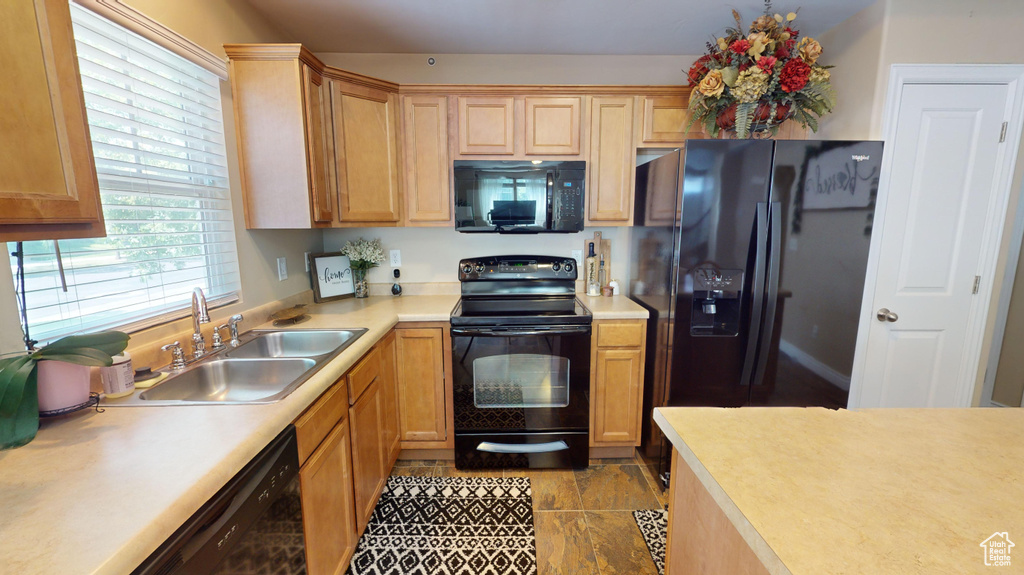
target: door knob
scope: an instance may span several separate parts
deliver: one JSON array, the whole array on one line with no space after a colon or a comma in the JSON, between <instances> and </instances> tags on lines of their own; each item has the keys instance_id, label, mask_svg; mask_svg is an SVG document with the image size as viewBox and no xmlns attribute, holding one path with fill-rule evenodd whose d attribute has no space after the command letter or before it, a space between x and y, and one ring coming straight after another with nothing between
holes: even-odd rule
<instances>
[{"instance_id":1,"label":"door knob","mask_svg":"<svg viewBox=\"0 0 1024 575\"><path fill-rule=\"evenodd\" d=\"M898 319L898 315L886 308L882 308L877 311L876 318L881 322L896 322Z\"/></svg>"}]
</instances>

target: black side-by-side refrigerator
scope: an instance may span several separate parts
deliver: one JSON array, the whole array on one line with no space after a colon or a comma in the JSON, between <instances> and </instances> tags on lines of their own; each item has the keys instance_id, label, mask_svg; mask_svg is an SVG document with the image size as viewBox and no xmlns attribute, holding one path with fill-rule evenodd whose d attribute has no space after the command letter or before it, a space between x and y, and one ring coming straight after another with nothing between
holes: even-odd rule
<instances>
[{"instance_id":1,"label":"black side-by-side refrigerator","mask_svg":"<svg viewBox=\"0 0 1024 575\"><path fill-rule=\"evenodd\" d=\"M632 241L630 298L649 310L642 450L651 465L667 472L668 446L652 421L652 409L661 406L803 406L846 407L882 154L881 141L692 140L682 149L637 167Z\"/></svg>"}]
</instances>

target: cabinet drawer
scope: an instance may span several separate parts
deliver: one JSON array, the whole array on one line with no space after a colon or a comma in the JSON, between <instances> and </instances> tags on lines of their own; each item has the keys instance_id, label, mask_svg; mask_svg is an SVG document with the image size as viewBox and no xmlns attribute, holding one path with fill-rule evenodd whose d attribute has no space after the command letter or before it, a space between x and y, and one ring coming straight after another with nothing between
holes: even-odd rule
<instances>
[{"instance_id":1,"label":"cabinet drawer","mask_svg":"<svg viewBox=\"0 0 1024 575\"><path fill-rule=\"evenodd\" d=\"M368 386L379 376L381 363L379 347L374 347L348 374L348 392L349 405L354 404L359 397Z\"/></svg>"},{"instance_id":2,"label":"cabinet drawer","mask_svg":"<svg viewBox=\"0 0 1024 575\"><path fill-rule=\"evenodd\" d=\"M348 412L348 396L346 379L342 378L330 388L310 407L295 421L300 465L304 463L335 425L344 419Z\"/></svg>"},{"instance_id":3,"label":"cabinet drawer","mask_svg":"<svg viewBox=\"0 0 1024 575\"><path fill-rule=\"evenodd\" d=\"M597 347L638 347L642 345L644 327L642 322L634 323L596 323Z\"/></svg>"}]
</instances>

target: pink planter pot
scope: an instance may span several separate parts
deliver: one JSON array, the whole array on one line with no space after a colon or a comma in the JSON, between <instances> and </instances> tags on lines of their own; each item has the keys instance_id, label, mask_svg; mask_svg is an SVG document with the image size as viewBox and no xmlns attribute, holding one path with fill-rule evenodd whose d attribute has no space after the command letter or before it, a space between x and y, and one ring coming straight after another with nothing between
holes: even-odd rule
<instances>
[{"instance_id":1,"label":"pink planter pot","mask_svg":"<svg viewBox=\"0 0 1024 575\"><path fill-rule=\"evenodd\" d=\"M39 362L37 366L37 380L39 412L48 412L75 406L84 403L89 400L90 382L90 367L59 361L48 360Z\"/></svg>"}]
</instances>

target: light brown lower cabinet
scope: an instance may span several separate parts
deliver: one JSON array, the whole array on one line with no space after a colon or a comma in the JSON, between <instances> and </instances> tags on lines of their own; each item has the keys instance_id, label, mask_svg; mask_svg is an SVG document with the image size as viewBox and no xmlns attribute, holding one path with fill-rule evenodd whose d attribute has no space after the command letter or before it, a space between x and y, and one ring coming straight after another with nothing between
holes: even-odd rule
<instances>
[{"instance_id":1,"label":"light brown lower cabinet","mask_svg":"<svg viewBox=\"0 0 1024 575\"><path fill-rule=\"evenodd\" d=\"M445 345L443 328L396 328L398 388L398 405L401 439L405 448L418 448L433 449L450 448L446 422L448 418L445 385L445 353L450 354L450 342Z\"/></svg>"},{"instance_id":2,"label":"light brown lower cabinet","mask_svg":"<svg viewBox=\"0 0 1024 575\"><path fill-rule=\"evenodd\" d=\"M677 450L673 449L672 457L666 545L665 570L666 575L717 574L726 573L732 575L768 575L769 572L686 462L681 459Z\"/></svg>"},{"instance_id":3,"label":"light brown lower cabinet","mask_svg":"<svg viewBox=\"0 0 1024 575\"><path fill-rule=\"evenodd\" d=\"M591 447L627 447L640 445L644 370L643 362L646 333L646 320L594 321L592 341L591 380Z\"/></svg>"},{"instance_id":4,"label":"light brown lower cabinet","mask_svg":"<svg viewBox=\"0 0 1024 575\"><path fill-rule=\"evenodd\" d=\"M349 419L352 430L352 456L354 496L357 528L360 533L364 530L373 512L374 507L386 481L389 470L384 458L382 407L379 378L369 385L358 399L349 408Z\"/></svg>"},{"instance_id":5,"label":"light brown lower cabinet","mask_svg":"<svg viewBox=\"0 0 1024 575\"><path fill-rule=\"evenodd\" d=\"M307 572L311 575L332 575L344 573L354 552L359 536L355 521L356 517L352 486L353 476L350 449L349 419L345 418L338 423L300 469L300 483L306 551Z\"/></svg>"},{"instance_id":6,"label":"light brown lower cabinet","mask_svg":"<svg viewBox=\"0 0 1024 575\"><path fill-rule=\"evenodd\" d=\"M391 331L379 344L381 365L380 374L380 387L382 402L382 413L383 425L382 429L385 458L388 467L392 466L401 451L401 446L399 426L397 365L397 348L395 331Z\"/></svg>"}]
</instances>

